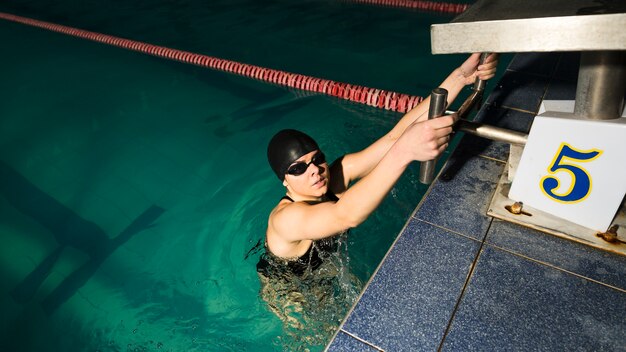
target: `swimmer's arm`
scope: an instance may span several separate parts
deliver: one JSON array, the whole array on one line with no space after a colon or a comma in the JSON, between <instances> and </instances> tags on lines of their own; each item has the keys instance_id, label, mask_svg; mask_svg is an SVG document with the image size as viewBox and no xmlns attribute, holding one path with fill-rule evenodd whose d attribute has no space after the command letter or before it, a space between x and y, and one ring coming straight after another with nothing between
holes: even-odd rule
<instances>
[{"instance_id":1,"label":"swimmer's arm","mask_svg":"<svg viewBox=\"0 0 626 352\"><path fill-rule=\"evenodd\" d=\"M380 166L345 192L337 202L327 202L311 205L301 202L291 203L276 211L270 224L275 233L286 241L294 243L307 239L314 240L332 236L342 231L358 226L376 209L404 171L409 162L390 162L390 158L386 158L381 161Z\"/></svg>"},{"instance_id":2,"label":"swimmer's arm","mask_svg":"<svg viewBox=\"0 0 626 352\"><path fill-rule=\"evenodd\" d=\"M274 214L271 226L276 233L287 241L295 242L300 240L309 239L313 240L334 235L341 231L358 226L377 208L408 166L412 160L428 160L445 150L448 142L445 138L452 128L453 119L449 116L437 120L443 125L435 131L436 141L435 145L422 146L423 124L419 123L411 125L371 172L343 193L337 202L327 202L311 205L300 202L288 204Z\"/></svg>"},{"instance_id":3,"label":"swimmer's arm","mask_svg":"<svg viewBox=\"0 0 626 352\"><path fill-rule=\"evenodd\" d=\"M341 194L341 188L345 189L353 181L363 177L372 171L385 154L411 124L426 120L431 97L428 97L413 109L403 116L401 120L385 135L365 149L345 156L331 167L332 177L342 183L333 185L334 191ZM471 55L462 65L454 70L439 86L448 90L448 101L450 105L466 85L474 82L477 77L487 80L495 75L496 67L498 62L496 54L490 54L483 65L478 65L480 55L476 53Z\"/></svg>"}]
</instances>

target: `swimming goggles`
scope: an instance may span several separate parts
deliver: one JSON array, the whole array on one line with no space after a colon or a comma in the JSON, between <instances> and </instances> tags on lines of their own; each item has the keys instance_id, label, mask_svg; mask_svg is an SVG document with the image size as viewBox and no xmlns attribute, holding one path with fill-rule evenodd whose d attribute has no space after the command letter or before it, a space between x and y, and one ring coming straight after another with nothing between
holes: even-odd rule
<instances>
[{"instance_id":1,"label":"swimming goggles","mask_svg":"<svg viewBox=\"0 0 626 352\"><path fill-rule=\"evenodd\" d=\"M303 162L304 161L297 162L289 166L286 173L295 176L303 175L311 164L318 166L326 162L324 153L320 151L314 155L309 163Z\"/></svg>"}]
</instances>

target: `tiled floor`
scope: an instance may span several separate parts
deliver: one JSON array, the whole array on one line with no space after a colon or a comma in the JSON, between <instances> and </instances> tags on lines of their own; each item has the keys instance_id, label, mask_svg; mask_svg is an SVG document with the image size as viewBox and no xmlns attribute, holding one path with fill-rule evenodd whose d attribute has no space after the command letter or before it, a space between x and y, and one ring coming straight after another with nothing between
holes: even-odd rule
<instances>
[{"instance_id":1,"label":"tiled floor","mask_svg":"<svg viewBox=\"0 0 626 352\"><path fill-rule=\"evenodd\" d=\"M507 144L465 136L379 268L333 341L328 346L327 351L494 351L509 350L626 351L626 258L488 217L486 211L497 182L505 166L508 150ZM490 124L527 132L542 99L573 99L579 58L575 53L547 53L543 54L518 54L476 118Z\"/></svg>"}]
</instances>

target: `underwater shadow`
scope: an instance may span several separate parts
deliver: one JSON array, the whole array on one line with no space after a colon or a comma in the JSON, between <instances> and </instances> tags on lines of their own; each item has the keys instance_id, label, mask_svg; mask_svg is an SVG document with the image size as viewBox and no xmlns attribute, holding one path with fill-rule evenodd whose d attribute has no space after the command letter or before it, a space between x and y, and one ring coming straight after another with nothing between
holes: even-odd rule
<instances>
[{"instance_id":1,"label":"underwater shadow","mask_svg":"<svg viewBox=\"0 0 626 352\"><path fill-rule=\"evenodd\" d=\"M42 307L45 313L49 315L76 293L94 274L104 261L118 248L136 234L154 226L154 222L164 213L165 209L155 205L151 206L142 213L115 238L110 239L98 225L81 217L73 211L49 195L44 192L7 164L0 160L0 192L17 210L36 221L48 230L55 238L59 246L13 289L10 294L17 303L24 304L31 300L49 275L64 248L69 246L78 249L90 257L88 261L62 281L42 302Z\"/></svg>"}]
</instances>

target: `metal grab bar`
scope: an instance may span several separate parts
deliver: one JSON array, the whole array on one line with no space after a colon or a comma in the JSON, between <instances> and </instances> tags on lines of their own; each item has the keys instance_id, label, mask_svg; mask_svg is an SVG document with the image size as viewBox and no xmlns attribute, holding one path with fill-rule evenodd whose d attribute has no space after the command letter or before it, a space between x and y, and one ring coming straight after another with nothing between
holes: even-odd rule
<instances>
[{"instance_id":1,"label":"metal grab bar","mask_svg":"<svg viewBox=\"0 0 626 352\"><path fill-rule=\"evenodd\" d=\"M482 97L482 91L474 91L466 100L459 109L456 114L458 119L453 128L456 130L472 134L480 137L522 146L526 144L528 138L528 134L516 131L471 121L464 118L478 102ZM447 114L451 114L455 113L454 111L446 111Z\"/></svg>"},{"instance_id":2,"label":"metal grab bar","mask_svg":"<svg viewBox=\"0 0 626 352\"><path fill-rule=\"evenodd\" d=\"M447 90L442 88L435 88L431 93L429 110L428 115L428 119L430 119L444 115L447 104ZM474 91L464 102L457 113L459 119L466 115L482 98L483 92L487 82L476 78L474 85ZM428 184L433 181L437 157L435 159L421 162L419 180L423 184ZM480 57L479 64L483 64L489 53L482 53Z\"/></svg>"},{"instance_id":3,"label":"metal grab bar","mask_svg":"<svg viewBox=\"0 0 626 352\"><path fill-rule=\"evenodd\" d=\"M483 94L486 86L486 81L476 78L473 89L473 93L465 100L457 112L459 119L464 118L482 99ZM479 61L479 65L483 64L489 54L487 53L482 53Z\"/></svg>"},{"instance_id":4,"label":"metal grab bar","mask_svg":"<svg viewBox=\"0 0 626 352\"><path fill-rule=\"evenodd\" d=\"M436 88L432 90L430 97L430 102L428 115L428 119L432 119L444 115L446 109L448 91L443 88ZM428 184L433 182L436 163L436 157L435 159L421 162L419 180L423 184Z\"/></svg>"},{"instance_id":5,"label":"metal grab bar","mask_svg":"<svg viewBox=\"0 0 626 352\"><path fill-rule=\"evenodd\" d=\"M457 112L451 111L445 111L446 114L457 114L457 120L453 127L456 130L492 140L504 142L515 145L524 146L527 142L528 134L516 131L498 127L471 121L464 119L468 114L482 99L486 84L486 81L477 78L474 84L474 91L463 103ZM432 91L428 119L442 116L446 105L447 91L442 88L437 88ZM419 181L424 184L430 184L434 178L436 159L422 162L421 161ZM484 62L489 53L481 53L480 64Z\"/></svg>"},{"instance_id":6,"label":"metal grab bar","mask_svg":"<svg viewBox=\"0 0 626 352\"><path fill-rule=\"evenodd\" d=\"M485 124L474 122L464 119L466 116L482 99L486 84L485 80L476 79L473 93L466 99L457 112L457 121L455 124L454 129L475 135L480 137L522 146L527 143L528 134L520 132L497 127ZM489 53L481 53L480 64L484 63Z\"/></svg>"},{"instance_id":7,"label":"metal grab bar","mask_svg":"<svg viewBox=\"0 0 626 352\"><path fill-rule=\"evenodd\" d=\"M497 141L505 142L510 144L522 146L526 144L528 138L528 134L512 130L497 127L485 124L474 122L467 120L458 120L454 127L457 130L475 135L484 138Z\"/></svg>"}]
</instances>

